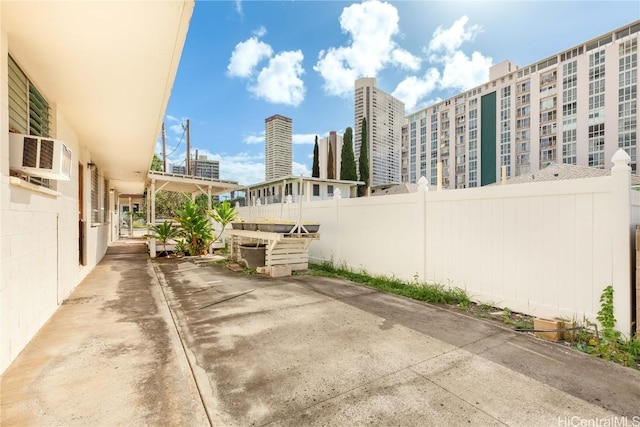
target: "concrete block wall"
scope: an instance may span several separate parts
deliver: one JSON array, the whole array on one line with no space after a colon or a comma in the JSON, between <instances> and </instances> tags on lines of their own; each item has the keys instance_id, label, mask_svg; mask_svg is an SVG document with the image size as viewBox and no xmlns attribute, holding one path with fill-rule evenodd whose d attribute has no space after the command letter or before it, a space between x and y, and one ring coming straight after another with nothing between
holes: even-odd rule
<instances>
[{"instance_id":1,"label":"concrete block wall","mask_svg":"<svg viewBox=\"0 0 640 427\"><path fill-rule=\"evenodd\" d=\"M83 266L79 265L78 228L78 162L87 163L90 159L90 155L79 141L73 128L67 121L61 108L53 108L56 137L63 140L73 151L71 181L55 181L52 186L54 193L48 194L23 186L11 183L9 162L8 129L8 80L7 68L9 48L7 34L0 27L0 133L3 142L0 148L0 374L6 369L71 292L100 260L104 256L108 242L109 226L105 224L89 228L87 234L87 263ZM90 212L90 175L85 167L84 174L84 190L85 212ZM45 96L49 95L46 87L39 87ZM55 107L56 100L49 96L48 101Z\"/></svg>"}]
</instances>

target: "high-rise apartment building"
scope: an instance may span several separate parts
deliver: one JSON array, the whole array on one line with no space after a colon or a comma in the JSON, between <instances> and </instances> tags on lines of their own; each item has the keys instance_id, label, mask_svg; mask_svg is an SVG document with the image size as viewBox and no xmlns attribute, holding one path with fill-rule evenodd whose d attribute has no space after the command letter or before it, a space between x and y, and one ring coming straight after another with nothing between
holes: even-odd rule
<instances>
[{"instance_id":1,"label":"high-rise apartment building","mask_svg":"<svg viewBox=\"0 0 640 427\"><path fill-rule=\"evenodd\" d=\"M319 139L319 163L320 173L319 177L322 179L340 179L341 156L343 141L343 137L334 131L330 131L329 136ZM329 176L329 165L331 159L331 169L333 172L333 176Z\"/></svg>"},{"instance_id":2,"label":"high-rise apartment building","mask_svg":"<svg viewBox=\"0 0 640 427\"><path fill-rule=\"evenodd\" d=\"M173 174L186 175L186 166L182 165L172 165L172 169L171 169Z\"/></svg>"},{"instance_id":3,"label":"high-rise apartment building","mask_svg":"<svg viewBox=\"0 0 640 427\"><path fill-rule=\"evenodd\" d=\"M204 177L219 180L219 161L215 160L208 159L206 155L200 155L195 159L191 159L191 167L192 171L195 171L195 176Z\"/></svg>"},{"instance_id":4,"label":"high-rise apartment building","mask_svg":"<svg viewBox=\"0 0 640 427\"><path fill-rule=\"evenodd\" d=\"M292 119L279 115L274 115L265 119L265 181L276 179L282 177L286 177L292 175Z\"/></svg>"},{"instance_id":5,"label":"high-rise apartment building","mask_svg":"<svg viewBox=\"0 0 640 427\"><path fill-rule=\"evenodd\" d=\"M424 175L432 185L436 185L438 163L442 164L443 188L477 187L500 181L502 166L509 177L537 171L552 163L564 163L610 169L609 160L618 148L623 147L631 157L631 169L637 171L638 109L638 43L640 36L640 20L521 68L507 60L490 68L490 81L406 117L402 138L402 179L406 182L415 182Z\"/></svg>"},{"instance_id":6,"label":"high-rise apartment building","mask_svg":"<svg viewBox=\"0 0 640 427\"><path fill-rule=\"evenodd\" d=\"M206 155L199 155L197 159L190 159L191 169L192 175L217 180L219 179L219 161L208 159ZM186 166L182 165L172 165L172 173L186 175Z\"/></svg>"},{"instance_id":7,"label":"high-rise apartment building","mask_svg":"<svg viewBox=\"0 0 640 427\"><path fill-rule=\"evenodd\" d=\"M371 186L393 183L399 183L401 179L400 171L401 159L401 134L404 117L404 103L376 87L376 78L362 78L355 81L355 118L353 132L354 148L356 164L358 164L362 139L361 135L362 119L366 117L367 127L367 144L369 151L369 169Z\"/></svg>"}]
</instances>

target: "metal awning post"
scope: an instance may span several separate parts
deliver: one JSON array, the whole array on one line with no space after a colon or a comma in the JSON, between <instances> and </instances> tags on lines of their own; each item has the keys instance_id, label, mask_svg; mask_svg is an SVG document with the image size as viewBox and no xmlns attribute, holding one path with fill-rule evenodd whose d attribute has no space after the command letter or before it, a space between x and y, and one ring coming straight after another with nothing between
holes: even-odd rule
<instances>
[{"instance_id":1,"label":"metal awning post","mask_svg":"<svg viewBox=\"0 0 640 427\"><path fill-rule=\"evenodd\" d=\"M131 195L128 199L129 213L129 237L133 237L133 216L132 203L132 199Z\"/></svg>"},{"instance_id":2,"label":"metal awning post","mask_svg":"<svg viewBox=\"0 0 640 427\"><path fill-rule=\"evenodd\" d=\"M152 179L151 182L150 193L151 191L151 209L150 214L151 222L152 226L156 224L156 196L155 179ZM156 258L156 240L154 236L150 240L149 250L150 248L150 256Z\"/></svg>"}]
</instances>

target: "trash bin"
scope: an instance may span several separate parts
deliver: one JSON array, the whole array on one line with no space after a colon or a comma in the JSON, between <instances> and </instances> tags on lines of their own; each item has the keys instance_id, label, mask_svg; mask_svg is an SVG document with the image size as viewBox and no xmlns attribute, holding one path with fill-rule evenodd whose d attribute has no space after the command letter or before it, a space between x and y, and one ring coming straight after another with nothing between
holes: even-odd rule
<instances>
[{"instance_id":1,"label":"trash bin","mask_svg":"<svg viewBox=\"0 0 640 427\"><path fill-rule=\"evenodd\" d=\"M265 260L266 244L244 244L240 246L240 256L246 268L251 269L256 269L257 267L261 267L265 265Z\"/></svg>"}]
</instances>

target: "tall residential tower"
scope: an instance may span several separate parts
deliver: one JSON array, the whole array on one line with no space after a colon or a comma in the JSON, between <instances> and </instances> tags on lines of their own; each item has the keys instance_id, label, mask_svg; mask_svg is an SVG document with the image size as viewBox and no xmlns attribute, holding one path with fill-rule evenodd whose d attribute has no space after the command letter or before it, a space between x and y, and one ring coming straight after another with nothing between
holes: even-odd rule
<instances>
[{"instance_id":1,"label":"tall residential tower","mask_svg":"<svg viewBox=\"0 0 640 427\"><path fill-rule=\"evenodd\" d=\"M282 177L286 177L292 175L292 119L277 114L265 119L265 180L268 181Z\"/></svg>"},{"instance_id":2,"label":"tall residential tower","mask_svg":"<svg viewBox=\"0 0 640 427\"><path fill-rule=\"evenodd\" d=\"M640 36L640 20L555 54L522 68L507 60L490 68L489 82L407 116L402 138L402 179L406 182L415 182L424 175L432 185L437 183L437 164L442 163L443 188L477 187L499 181L503 166L508 177L535 172L552 163L564 163L608 169L612 166L609 161L618 148L624 148L631 157L631 168L636 173L639 111L637 107L638 93L638 43Z\"/></svg>"},{"instance_id":3,"label":"tall residential tower","mask_svg":"<svg viewBox=\"0 0 640 427\"><path fill-rule=\"evenodd\" d=\"M341 154L343 142L343 137L335 131L330 131L328 136L324 137L319 140L319 156L320 178L323 179L340 179L341 158ZM329 170L332 170L334 176L329 176ZM331 153L332 161L330 166L329 162L330 158L329 153Z\"/></svg>"},{"instance_id":4,"label":"tall residential tower","mask_svg":"<svg viewBox=\"0 0 640 427\"><path fill-rule=\"evenodd\" d=\"M392 96L377 88L375 78L362 78L355 81L355 121L353 131L354 148L356 165L360 154L362 119L366 117L367 127L367 142L369 153L370 186L392 183L400 183L401 179L400 169L401 161L401 135L404 118L404 103Z\"/></svg>"}]
</instances>

